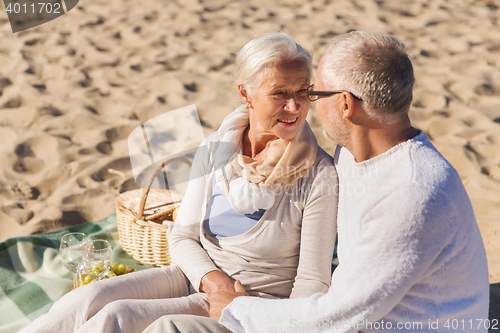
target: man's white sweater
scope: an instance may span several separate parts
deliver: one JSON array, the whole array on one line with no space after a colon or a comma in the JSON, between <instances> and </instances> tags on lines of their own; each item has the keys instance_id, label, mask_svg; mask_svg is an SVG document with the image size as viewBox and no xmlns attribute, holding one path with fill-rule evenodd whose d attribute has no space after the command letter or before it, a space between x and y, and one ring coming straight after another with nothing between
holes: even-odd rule
<instances>
[{"instance_id":1,"label":"man's white sweater","mask_svg":"<svg viewBox=\"0 0 500 333\"><path fill-rule=\"evenodd\" d=\"M311 297L280 301L238 296L223 312L220 322L235 332L314 332L318 331L341 332L487 332L483 321L488 318L489 288L486 255L470 201L456 170L442 157L424 134L420 134L412 139L398 145L381 155L357 164L352 155L344 148L337 149L335 158L340 188L338 214L339 266L333 274L331 286L327 294L316 294Z\"/></svg>"}]
</instances>

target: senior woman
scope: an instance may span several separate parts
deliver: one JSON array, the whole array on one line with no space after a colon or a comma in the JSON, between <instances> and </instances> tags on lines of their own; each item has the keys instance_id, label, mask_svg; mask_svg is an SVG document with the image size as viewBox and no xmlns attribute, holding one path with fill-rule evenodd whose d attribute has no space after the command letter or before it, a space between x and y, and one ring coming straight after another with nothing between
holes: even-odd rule
<instances>
[{"instance_id":1,"label":"senior woman","mask_svg":"<svg viewBox=\"0 0 500 333\"><path fill-rule=\"evenodd\" d=\"M169 240L171 255L176 265L133 273L81 287L61 298L50 311L26 328L25 332L73 331L82 332L140 332L157 319L166 314L190 314L209 316L208 295L215 291L235 291L235 281L239 281L250 295L271 298L306 297L318 292L328 292L331 276L331 262L336 233L337 179L331 158L319 147L306 119L310 102L306 94L311 79L311 56L285 33L270 33L258 37L249 42L238 54L235 61L237 87L244 104L227 116L218 130L206 138L195 157L188 186Z\"/></svg>"}]
</instances>

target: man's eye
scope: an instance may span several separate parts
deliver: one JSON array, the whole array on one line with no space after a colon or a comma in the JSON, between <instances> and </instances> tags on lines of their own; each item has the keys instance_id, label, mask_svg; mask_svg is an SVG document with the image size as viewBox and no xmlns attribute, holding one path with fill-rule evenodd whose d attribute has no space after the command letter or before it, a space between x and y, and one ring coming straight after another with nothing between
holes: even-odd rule
<instances>
[{"instance_id":1,"label":"man's eye","mask_svg":"<svg viewBox=\"0 0 500 333\"><path fill-rule=\"evenodd\" d=\"M303 89L301 89L297 91L297 95L301 96L305 96L307 93L307 89L305 88Z\"/></svg>"},{"instance_id":2,"label":"man's eye","mask_svg":"<svg viewBox=\"0 0 500 333\"><path fill-rule=\"evenodd\" d=\"M277 91L272 94L274 95L283 95L283 92L281 91Z\"/></svg>"}]
</instances>

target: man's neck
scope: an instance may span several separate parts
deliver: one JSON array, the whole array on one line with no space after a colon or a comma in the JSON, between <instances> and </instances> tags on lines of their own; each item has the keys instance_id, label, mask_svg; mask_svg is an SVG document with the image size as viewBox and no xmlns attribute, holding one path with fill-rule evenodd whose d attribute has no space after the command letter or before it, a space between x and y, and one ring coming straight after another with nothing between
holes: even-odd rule
<instances>
[{"instance_id":1,"label":"man's neck","mask_svg":"<svg viewBox=\"0 0 500 333\"><path fill-rule=\"evenodd\" d=\"M351 134L351 140L349 149L358 163L372 158L382 154L389 150L395 146L412 138L419 134L419 130L411 126L409 119L407 117L403 120L388 124L383 124L379 126L361 126L354 128Z\"/></svg>"}]
</instances>

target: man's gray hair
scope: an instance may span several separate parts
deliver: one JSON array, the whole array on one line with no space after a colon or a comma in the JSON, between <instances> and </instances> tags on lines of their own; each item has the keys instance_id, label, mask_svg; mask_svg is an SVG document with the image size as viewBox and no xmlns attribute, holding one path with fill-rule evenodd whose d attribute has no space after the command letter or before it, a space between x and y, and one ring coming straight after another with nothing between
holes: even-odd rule
<instances>
[{"instance_id":1,"label":"man's gray hair","mask_svg":"<svg viewBox=\"0 0 500 333\"><path fill-rule=\"evenodd\" d=\"M281 32L274 32L261 35L253 39L244 46L237 54L235 61L235 78L237 84L243 84L248 93L255 89L260 82L260 74L267 68L279 65L280 63L292 61L301 61L306 67L311 75L312 72L311 55L301 46L294 41L288 34Z\"/></svg>"},{"instance_id":2,"label":"man's gray hair","mask_svg":"<svg viewBox=\"0 0 500 333\"><path fill-rule=\"evenodd\" d=\"M354 31L334 38L327 46L327 50L322 60L322 79L329 89L336 90L347 90L363 100L365 110L374 118L380 121L386 122L394 120L408 113L413 95L414 74L412 64L406 52L404 43L394 37L369 31Z\"/></svg>"}]
</instances>

